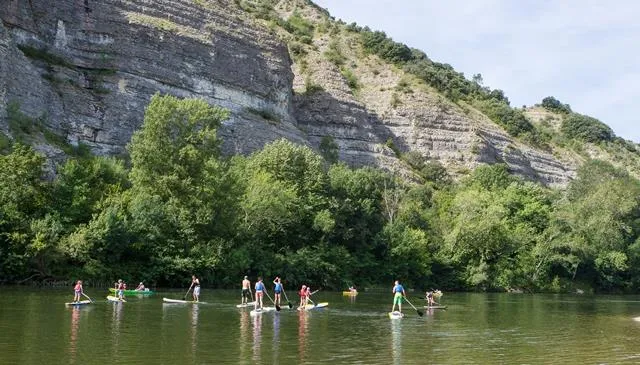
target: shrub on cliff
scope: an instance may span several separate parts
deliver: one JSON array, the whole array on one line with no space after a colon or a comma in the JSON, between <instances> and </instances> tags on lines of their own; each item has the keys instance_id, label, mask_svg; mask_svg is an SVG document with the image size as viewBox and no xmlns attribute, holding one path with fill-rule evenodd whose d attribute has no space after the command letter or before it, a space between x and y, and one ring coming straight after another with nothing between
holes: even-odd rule
<instances>
[{"instance_id":1,"label":"shrub on cliff","mask_svg":"<svg viewBox=\"0 0 640 365\"><path fill-rule=\"evenodd\" d=\"M571 113L562 123L561 128L562 133L568 138L581 140L587 142L591 142L612 141L615 136L612 130L606 125L600 121L592 117L575 113Z\"/></svg>"}]
</instances>

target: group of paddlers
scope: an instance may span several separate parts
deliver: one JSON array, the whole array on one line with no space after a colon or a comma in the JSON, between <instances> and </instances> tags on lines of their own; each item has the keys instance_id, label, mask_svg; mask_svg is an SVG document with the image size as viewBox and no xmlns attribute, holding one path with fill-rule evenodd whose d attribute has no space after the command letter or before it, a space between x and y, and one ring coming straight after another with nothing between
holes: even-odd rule
<instances>
[{"instance_id":1,"label":"group of paddlers","mask_svg":"<svg viewBox=\"0 0 640 365\"><path fill-rule=\"evenodd\" d=\"M253 298L253 293L251 289L251 283L247 276L245 276L242 282L242 295L241 304L246 305L252 301L254 304L254 309L258 310L263 308L263 296L266 295L273 303L277 307L281 305L281 296L284 295L288 303L289 301L280 277L276 277L273 282L274 286L274 296L273 300L269 295L263 282L262 277L258 277L254 287L255 291L255 302ZM309 298L316 292L312 292L310 286L302 285L302 286L298 293L300 300L298 308L301 309L306 307L309 302L314 302Z\"/></svg>"}]
</instances>

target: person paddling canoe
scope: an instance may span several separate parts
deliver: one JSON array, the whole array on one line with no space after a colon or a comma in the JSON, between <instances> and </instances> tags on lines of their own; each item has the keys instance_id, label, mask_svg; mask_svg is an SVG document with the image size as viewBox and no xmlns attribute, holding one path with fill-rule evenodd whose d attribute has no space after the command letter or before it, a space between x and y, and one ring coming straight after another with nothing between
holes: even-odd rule
<instances>
[{"instance_id":1,"label":"person paddling canoe","mask_svg":"<svg viewBox=\"0 0 640 365\"><path fill-rule=\"evenodd\" d=\"M144 286L143 282L140 282L138 286L135 290L138 291L143 291L145 290L145 286Z\"/></svg>"},{"instance_id":2,"label":"person paddling canoe","mask_svg":"<svg viewBox=\"0 0 640 365\"><path fill-rule=\"evenodd\" d=\"M73 302L76 303L81 301L81 296L83 293L82 281L80 280L79 279L76 283L76 284L74 287L74 297Z\"/></svg>"},{"instance_id":3,"label":"person paddling canoe","mask_svg":"<svg viewBox=\"0 0 640 365\"><path fill-rule=\"evenodd\" d=\"M403 287L399 282L400 281L396 280L393 287L392 292L394 295L392 310L392 314L395 310L396 303L398 306L398 312L401 313L402 311L402 300L405 295L406 295L405 291Z\"/></svg>"},{"instance_id":4,"label":"person paddling canoe","mask_svg":"<svg viewBox=\"0 0 640 365\"><path fill-rule=\"evenodd\" d=\"M242 282L242 300L241 304L246 304L250 301L253 301L251 288L251 283L248 279L248 276L244 276L244 278Z\"/></svg>"},{"instance_id":5,"label":"person paddling canoe","mask_svg":"<svg viewBox=\"0 0 640 365\"><path fill-rule=\"evenodd\" d=\"M258 277L258 280L255 285L255 299L254 310L260 309L261 311L263 308L263 296L266 289L262 280L262 277Z\"/></svg>"},{"instance_id":6,"label":"person paddling canoe","mask_svg":"<svg viewBox=\"0 0 640 365\"><path fill-rule=\"evenodd\" d=\"M193 299L196 303L197 302L199 301L200 289L200 283L198 278L194 275L192 275L192 281L191 286L193 286Z\"/></svg>"},{"instance_id":7,"label":"person paddling canoe","mask_svg":"<svg viewBox=\"0 0 640 365\"><path fill-rule=\"evenodd\" d=\"M274 283L274 304L275 306L279 306L281 302L281 295L283 288L280 277L276 277L273 283Z\"/></svg>"}]
</instances>

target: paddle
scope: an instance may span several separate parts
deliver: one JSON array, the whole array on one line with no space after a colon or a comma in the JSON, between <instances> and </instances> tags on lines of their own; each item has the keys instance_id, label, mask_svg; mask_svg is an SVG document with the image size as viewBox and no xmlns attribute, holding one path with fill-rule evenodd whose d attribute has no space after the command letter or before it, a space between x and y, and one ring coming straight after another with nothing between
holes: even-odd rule
<instances>
[{"instance_id":1,"label":"paddle","mask_svg":"<svg viewBox=\"0 0 640 365\"><path fill-rule=\"evenodd\" d=\"M191 290L191 289L193 286L193 282L192 282L188 290L184 296L183 299L184 300L186 301L187 297L187 296Z\"/></svg>"},{"instance_id":2,"label":"paddle","mask_svg":"<svg viewBox=\"0 0 640 365\"><path fill-rule=\"evenodd\" d=\"M281 310L280 306L275 304L275 303L266 290L264 290L264 292L270 300L274 305L276 309L276 311L280 311Z\"/></svg>"},{"instance_id":3,"label":"paddle","mask_svg":"<svg viewBox=\"0 0 640 365\"><path fill-rule=\"evenodd\" d=\"M90 300L91 303L95 303L94 302L90 297L85 294L84 293L83 291L81 294Z\"/></svg>"},{"instance_id":4,"label":"paddle","mask_svg":"<svg viewBox=\"0 0 640 365\"><path fill-rule=\"evenodd\" d=\"M418 314L418 315L422 317L425 314L420 310L419 310L410 302L406 296L404 298L411 306Z\"/></svg>"},{"instance_id":5,"label":"paddle","mask_svg":"<svg viewBox=\"0 0 640 365\"><path fill-rule=\"evenodd\" d=\"M282 291L288 303L289 309L293 309L293 305L292 304L289 300L283 287L282 290Z\"/></svg>"}]
</instances>

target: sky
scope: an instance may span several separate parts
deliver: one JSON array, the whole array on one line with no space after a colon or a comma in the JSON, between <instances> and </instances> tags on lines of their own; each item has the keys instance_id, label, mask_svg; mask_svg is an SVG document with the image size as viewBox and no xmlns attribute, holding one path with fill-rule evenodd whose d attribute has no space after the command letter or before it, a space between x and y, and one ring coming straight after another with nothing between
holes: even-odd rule
<instances>
[{"instance_id":1,"label":"sky","mask_svg":"<svg viewBox=\"0 0 640 365\"><path fill-rule=\"evenodd\" d=\"M334 17L385 32L394 40L424 51L432 60L450 64L468 78L480 72L486 86L503 90L513 106L532 105L540 102L545 96L552 96L570 105L573 111L595 117L610 126L618 136L640 143L640 20L640 1L624 0L609 2L598 0L385 0L313 0L319 5L327 9Z\"/></svg>"}]
</instances>

